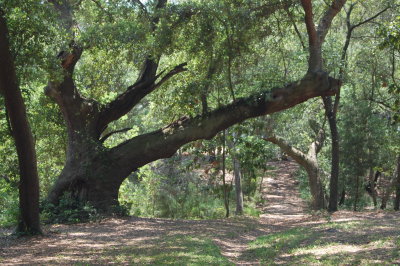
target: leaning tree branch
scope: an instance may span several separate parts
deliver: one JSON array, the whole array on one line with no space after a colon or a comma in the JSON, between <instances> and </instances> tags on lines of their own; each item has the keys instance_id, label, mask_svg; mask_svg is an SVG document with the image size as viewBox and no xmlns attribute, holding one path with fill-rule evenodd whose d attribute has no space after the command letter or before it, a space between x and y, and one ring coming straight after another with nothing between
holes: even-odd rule
<instances>
[{"instance_id":1,"label":"leaning tree branch","mask_svg":"<svg viewBox=\"0 0 400 266\"><path fill-rule=\"evenodd\" d=\"M263 138L264 140L272 143L280 147L280 149L286 153L292 158L300 165L304 167L308 167L306 166L308 165L310 160L309 159L305 153L289 144L286 140L281 137L273 135Z\"/></svg>"},{"instance_id":2,"label":"leaning tree branch","mask_svg":"<svg viewBox=\"0 0 400 266\"><path fill-rule=\"evenodd\" d=\"M382 10L373 16L367 19L356 24L351 26L352 31L353 29L363 25L364 24L368 23L372 21L379 16L388 10L391 7L386 7L386 8Z\"/></svg>"},{"instance_id":3,"label":"leaning tree branch","mask_svg":"<svg viewBox=\"0 0 400 266\"><path fill-rule=\"evenodd\" d=\"M318 36L313 19L313 10L311 0L301 0L301 3L305 12L305 22L308 35L309 39L309 46L317 46L318 44Z\"/></svg>"},{"instance_id":4,"label":"leaning tree branch","mask_svg":"<svg viewBox=\"0 0 400 266\"><path fill-rule=\"evenodd\" d=\"M330 6L326 11L320 21L317 30L319 41L321 44L323 43L334 18L340 11L346 2L348 0L333 0L332 4Z\"/></svg>"},{"instance_id":5,"label":"leaning tree branch","mask_svg":"<svg viewBox=\"0 0 400 266\"><path fill-rule=\"evenodd\" d=\"M121 94L114 100L105 106L101 109L97 127L98 133L100 135L102 131L109 123L118 119L127 113L143 99L147 95L152 92L168 80L177 74L182 72L186 70L185 65L186 67L187 63L183 63L178 65L173 69L163 76L159 82L155 83L160 74L151 78L149 73L147 77L144 73L141 79L133 85L129 87L125 92Z\"/></svg>"},{"instance_id":6,"label":"leaning tree branch","mask_svg":"<svg viewBox=\"0 0 400 266\"><path fill-rule=\"evenodd\" d=\"M183 72L187 70L186 65L187 67L187 62L183 63L174 67L174 68L161 78L161 80L154 85L154 89L153 90L159 87L168 80L175 75L179 73ZM162 75L158 75L157 77L161 76Z\"/></svg>"},{"instance_id":7,"label":"leaning tree branch","mask_svg":"<svg viewBox=\"0 0 400 266\"><path fill-rule=\"evenodd\" d=\"M100 139L99 141L102 143L103 143L110 137L115 134L120 133L126 132L132 129L133 128L123 128L125 129L121 129L119 130L113 131L107 134L101 138Z\"/></svg>"},{"instance_id":8,"label":"leaning tree branch","mask_svg":"<svg viewBox=\"0 0 400 266\"><path fill-rule=\"evenodd\" d=\"M326 11L320 21L317 30L313 20L313 15L312 0L301 0L301 3L305 12L305 22L309 39L309 67L308 72L314 72L321 71L323 67L322 60L322 53L321 49L325 39L325 37L331 25L333 19L341 9L346 1L347 0L334 0L331 5Z\"/></svg>"},{"instance_id":9,"label":"leaning tree branch","mask_svg":"<svg viewBox=\"0 0 400 266\"><path fill-rule=\"evenodd\" d=\"M270 90L245 98L240 99L229 105L203 115L192 118L184 117L163 128L153 132L135 137L115 147L110 150L110 157L118 164L125 167L129 167L133 170L150 162L158 159L172 156L179 147L189 142L200 139L210 139L223 130L246 119L276 112L286 109L303 102L310 98L319 96L334 95L340 85L339 81L330 77L324 72L306 74L304 79L281 88L277 88Z\"/></svg>"}]
</instances>

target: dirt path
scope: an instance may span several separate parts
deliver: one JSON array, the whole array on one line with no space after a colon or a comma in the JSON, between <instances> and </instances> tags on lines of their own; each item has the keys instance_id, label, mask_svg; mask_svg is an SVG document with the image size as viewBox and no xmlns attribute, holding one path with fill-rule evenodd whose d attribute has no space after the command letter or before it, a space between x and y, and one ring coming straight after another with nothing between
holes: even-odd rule
<instances>
[{"instance_id":1,"label":"dirt path","mask_svg":"<svg viewBox=\"0 0 400 266\"><path fill-rule=\"evenodd\" d=\"M247 258L243 261L239 258L248 247L248 243L253 240L258 236L267 234L285 229L296 223L309 219L311 217L305 214L306 203L301 199L297 188L298 184L294 177L295 172L298 170L298 165L292 161L277 161L268 163L275 170L269 170L263 180L262 198L266 201L264 205L260 207L262 213L257 221L253 225L253 229L247 232L242 232L236 239L222 238L217 238L213 240L221 247L222 254L227 257L234 263L242 265L252 265L257 263L257 261L252 261Z\"/></svg>"},{"instance_id":2,"label":"dirt path","mask_svg":"<svg viewBox=\"0 0 400 266\"><path fill-rule=\"evenodd\" d=\"M249 248L248 243L258 237L300 226L312 227L316 225L326 223L326 218L313 216L304 212L306 204L300 199L296 182L293 176L298 166L292 162L283 161L270 163L277 169L269 172L264 181L263 195L266 200L260 219L246 217L215 220L204 220L200 221L144 218L108 219L97 223L70 225L55 225L45 228L46 235L27 239L18 239L6 236L10 230L0 231L0 265L49 265L60 264L64 265L79 264L131 264L133 260L127 260L133 251L138 256L145 254L150 250L158 249L160 254L170 252L175 252L176 247L161 248L164 240L180 236L185 236L210 239L219 246L221 253L233 263L241 265L252 265L260 263L257 258L243 257L242 254ZM365 213L339 212L331 217L332 221L361 220L368 219L380 226L379 233L388 235L399 234L397 227L400 218L398 214L374 212ZM347 234L335 229L335 236L338 241L346 241ZM290 263L292 254L278 258L277 263ZM323 236L331 232L318 229L318 234ZM384 228L382 220L390 224Z\"/></svg>"}]
</instances>

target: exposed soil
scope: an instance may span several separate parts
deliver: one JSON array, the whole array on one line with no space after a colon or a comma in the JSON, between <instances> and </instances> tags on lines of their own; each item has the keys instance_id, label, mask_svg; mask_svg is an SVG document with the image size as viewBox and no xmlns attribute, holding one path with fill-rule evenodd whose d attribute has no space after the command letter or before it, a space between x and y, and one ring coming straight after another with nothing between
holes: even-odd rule
<instances>
[{"instance_id":1,"label":"exposed soil","mask_svg":"<svg viewBox=\"0 0 400 266\"><path fill-rule=\"evenodd\" d=\"M114 263L113 256L117 256L119 251L128 246L140 248L153 248L156 243L167 236L182 235L200 236L211 238L220 247L222 255L227 257L233 263L243 265L250 265L259 264L257 260L241 256L248 248L248 243L257 237L299 226L311 227L326 223L328 218L332 221L369 220L374 226L375 233L382 235L399 235L400 229L397 229L400 219L399 213L378 211L357 213L346 211L340 211L329 217L325 215L313 215L307 211L306 204L300 197L297 189L298 185L293 175L299 167L293 162L289 161L281 161L270 163L277 169L268 172L268 176L264 177L263 196L266 201L264 205L260 207L262 211L260 218L236 218L213 220L182 220L142 218L134 217L122 219L110 218L97 223L69 225L53 225L44 228L46 235L28 238L16 238L9 236L10 230L0 229L0 264L4 265L63 264L109 264ZM353 236L334 229L319 230L321 235L332 238L338 242L366 241L365 237L370 231L357 230ZM371 248L370 250L359 250L353 252L376 252L375 256L384 259L385 253ZM282 256L275 263L289 264L293 255ZM105 249L112 252L105 255Z\"/></svg>"}]
</instances>

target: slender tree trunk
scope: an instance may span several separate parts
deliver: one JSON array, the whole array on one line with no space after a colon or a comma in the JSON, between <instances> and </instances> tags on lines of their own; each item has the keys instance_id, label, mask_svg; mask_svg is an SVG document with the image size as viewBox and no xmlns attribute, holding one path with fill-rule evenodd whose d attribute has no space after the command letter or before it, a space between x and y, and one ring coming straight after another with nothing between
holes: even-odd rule
<instances>
[{"instance_id":1,"label":"slender tree trunk","mask_svg":"<svg viewBox=\"0 0 400 266\"><path fill-rule=\"evenodd\" d=\"M222 147L223 145L222 154L222 172L223 188L224 198L224 202L226 213L226 217L228 218L230 214L229 205L229 194L228 187L226 183L226 149L225 145L226 141L226 132L224 129L223 134L223 142Z\"/></svg>"},{"instance_id":2,"label":"slender tree trunk","mask_svg":"<svg viewBox=\"0 0 400 266\"><path fill-rule=\"evenodd\" d=\"M343 188L341 194L341 196L339 202L339 206L342 206L344 204L346 196L346 192L345 188Z\"/></svg>"},{"instance_id":3,"label":"slender tree trunk","mask_svg":"<svg viewBox=\"0 0 400 266\"><path fill-rule=\"evenodd\" d=\"M333 212L337 211L338 201L338 192L339 170L339 164L340 160L339 155L339 136L337 126L336 117L336 113L333 106L331 97L323 97L326 115L328 119L330 129L331 137L331 150L332 148L331 154L332 158L331 159L331 167L330 188L329 186L330 192L328 210L329 212Z\"/></svg>"},{"instance_id":4,"label":"slender tree trunk","mask_svg":"<svg viewBox=\"0 0 400 266\"><path fill-rule=\"evenodd\" d=\"M359 195L359 180L360 178L357 174L356 181L356 186L355 197L353 207L353 211L357 211L357 207Z\"/></svg>"},{"instance_id":5,"label":"slender tree trunk","mask_svg":"<svg viewBox=\"0 0 400 266\"><path fill-rule=\"evenodd\" d=\"M371 167L369 175L369 179L367 185L365 186L366 190L373 200L374 208L377 208L377 197L376 184L380 173L378 170L374 175L374 172L372 168Z\"/></svg>"},{"instance_id":6,"label":"slender tree trunk","mask_svg":"<svg viewBox=\"0 0 400 266\"><path fill-rule=\"evenodd\" d=\"M242 181L241 167L239 159L237 158L235 141L234 140L232 141L228 141L228 147L230 148L232 159L233 164L234 180L235 185L236 203L236 207L235 214L238 215L242 215L243 213L243 202ZM235 140L235 133L231 134Z\"/></svg>"},{"instance_id":7,"label":"slender tree trunk","mask_svg":"<svg viewBox=\"0 0 400 266\"><path fill-rule=\"evenodd\" d=\"M19 163L20 178L19 193L20 215L17 233L41 234L39 215L39 181L37 169L36 156L33 138L26 115L26 110L16 76L15 68L9 45L7 24L3 15L3 11L0 8L0 56L1 60L0 69L0 90L4 95L5 102L9 117L15 142Z\"/></svg>"},{"instance_id":8,"label":"slender tree trunk","mask_svg":"<svg viewBox=\"0 0 400 266\"><path fill-rule=\"evenodd\" d=\"M242 215L243 213L243 197L241 179L241 169L239 160L238 160L235 155L233 159L234 173L235 182L236 202L236 209L235 214L238 215Z\"/></svg>"},{"instance_id":9,"label":"slender tree trunk","mask_svg":"<svg viewBox=\"0 0 400 266\"><path fill-rule=\"evenodd\" d=\"M398 211L400 207L400 155L398 155L397 162L396 179L396 194L394 202L394 210Z\"/></svg>"}]
</instances>

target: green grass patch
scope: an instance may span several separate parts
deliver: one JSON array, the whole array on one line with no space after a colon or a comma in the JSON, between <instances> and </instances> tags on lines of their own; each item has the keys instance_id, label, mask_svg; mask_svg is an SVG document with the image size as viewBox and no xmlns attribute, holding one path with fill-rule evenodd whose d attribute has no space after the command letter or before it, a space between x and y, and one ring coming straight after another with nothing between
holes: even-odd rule
<instances>
[{"instance_id":1,"label":"green grass patch","mask_svg":"<svg viewBox=\"0 0 400 266\"><path fill-rule=\"evenodd\" d=\"M286 231L259 237L255 240L251 242L249 246L250 248L243 254L244 258L255 258L262 263L267 263L273 261L277 256L294 248L298 246L305 240L313 237L314 233L310 229L306 228L295 228Z\"/></svg>"},{"instance_id":2,"label":"green grass patch","mask_svg":"<svg viewBox=\"0 0 400 266\"><path fill-rule=\"evenodd\" d=\"M162 239L152 241L148 243L143 243L143 246L127 246L121 248L117 247L102 254L102 260L111 261L115 263L119 263L160 265L234 265L222 256L218 247L212 240L207 238L178 235L176 236L168 236Z\"/></svg>"},{"instance_id":3,"label":"green grass patch","mask_svg":"<svg viewBox=\"0 0 400 266\"><path fill-rule=\"evenodd\" d=\"M331 229L350 230L360 228L366 228L373 225L370 222L366 221L348 221L344 222L329 222L318 226L318 228L325 229Z\"/></svg>"},{"instance_id":4,"label":"green grass patch","mask_svg":"<svg viewBox=\"0 0 400 266\"><path fill-rule=\"evenodd\" d=\"M379 224L375 224L370 221L348 221L346 222L329 222L319 226L296 228L260 237L250 243L248 250L243 254L243 259L255 259L262 264L319 265L392 265L400 262L400 238L396 230L391 235L384 231L374 231L374 228L382 228Z\"/></svg>"}]
</instances>

